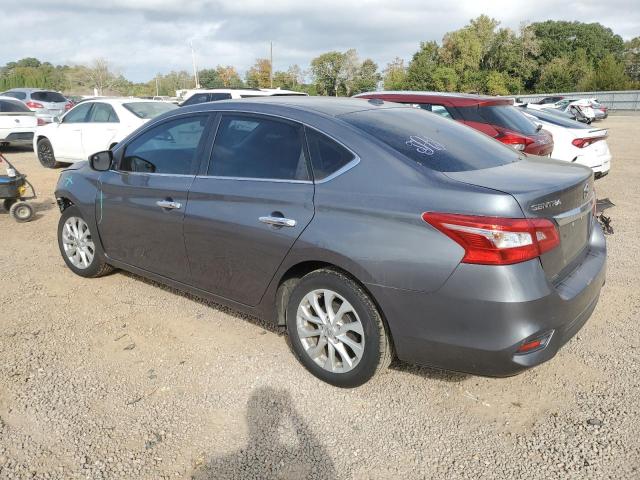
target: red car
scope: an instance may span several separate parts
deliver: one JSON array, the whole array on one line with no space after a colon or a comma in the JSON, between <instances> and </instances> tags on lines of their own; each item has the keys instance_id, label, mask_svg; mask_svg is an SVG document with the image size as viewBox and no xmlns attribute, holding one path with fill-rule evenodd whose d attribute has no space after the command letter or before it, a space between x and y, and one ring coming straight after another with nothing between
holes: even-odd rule
<instances>
[{"instance_id":1,"label":"red car","mask_svg":"<svg viewBox=\"0 0 640 480\"><path fill-rule=\"evenodd\" d=\"M385 91L381 92L372 92L356 95L357 98L378 99L387 101L413 105L465 124L519 150L531 154L543 156L550 156L553 149L553 140L552 135L535 124L514 107L511 99L497 97L455 93L425 92L404 92Z\"/></svg>"}]
</instances>

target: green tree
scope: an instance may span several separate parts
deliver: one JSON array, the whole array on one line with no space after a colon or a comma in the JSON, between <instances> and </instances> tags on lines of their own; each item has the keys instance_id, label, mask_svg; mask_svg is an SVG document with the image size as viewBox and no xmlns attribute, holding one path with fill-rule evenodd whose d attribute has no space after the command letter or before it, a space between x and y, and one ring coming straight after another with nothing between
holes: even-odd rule
<instances>
[{"instance_id":1,"label":"green tree","mask_svg":"<svg viewBox=\"0 0 640 480\"><path fill-rule=\"evenodd\" d=\"M380 74L378 72L378 65L371 59L367 58L359 65L351 93L352 95L368 91L372 91L376 89L377 85L381 78Z\"/></svg>"},{"instance_id":2,"label":"green tree","mask_svg":"<svg viewBox=\"0 0 640 480\"><path fill-rule=\"evenodd\" d=\"M249 87L254 88L269 88L271 85L271 64L269 59L263 58L258 58L250 69L246 72L246 82Z\"/></svg>"},{"instance_id":3,"label":"green tree","mask_svg":"<svg viewBox=\"0 0 640 480\"><path fill-rule=\"evenodd\" d=\"M331 51L320 55L311 61L311 73L313 77L317 91L321 95L329 95L338 96L341 82L341 74L345 60L345 55L337 51Z\"/></svg>"},{"instance_id":4,"label":"green tree","mask_svg":"<svg viewBox=\"0 0 640 480\"><path fill-rule=\"evenodd\" d=\"M198 77L200 85L204 88L220 88L224 87L224 83L215 69L203 69L198 72Z\"/></svg>"},{"instance_id":5,"label":"green tree","mask_svg":"<svg viewBox=\"0 0 640 480\"><path fill-rule=\"evenodd\" d=\"M625 42L624 48L625 48L624 52L625 70L630 79L636 82L640 82L640 37L636 37L631 40Z\"/></svg>"},{"instance_id":6,"label":"green tree","mask_svg":"<svg viewBox=\"0 0 640 480\"><path fill-rule=\"evenodd\" d=\"M623 90L627 88L629 84L629 78L625 72L625 66L623 62L619 60L612 54L608 54L600 61L591 78L587 85L590 90L603 90L607 91L614 90Z\"/></svg>"},{"instance_id":7,"label":"green tree","mask_svg":"<svg viewBox=\"0 0 640 480\"><path fill-rule=\"evenodd\" d=\"M385 90L401 90L405 88L406 78L407 74L403 59L397 56L394 60L388 63L383 73L383 82Z\"/></svg>"},{"instance_id":8,"label":"green tree","mask_svg":"<svg viewBox=\"0 0 640 480\"><path fill-rule=\"evenodd\" d=\"M561 57L552 59L543 69L539 80L537 83L537 90L540 92L566 92L573 91L575 87L575 81L571 71L571 63L569 59L565 57Z\"/></svg>"},{"instance_id":9,"label":"green tree","mask_svg":"<svg viewBox=\"0 0 640 480\"><path fill-rule=\"evenodd\" d=\"M439 48L436 42L420 42L420 49L414 54L410 63L407 69L405 83L406 87L413 90L428 90L433 88L433 82L432 75L439 62L438 52Z\"/></svg>"}]
</instances>

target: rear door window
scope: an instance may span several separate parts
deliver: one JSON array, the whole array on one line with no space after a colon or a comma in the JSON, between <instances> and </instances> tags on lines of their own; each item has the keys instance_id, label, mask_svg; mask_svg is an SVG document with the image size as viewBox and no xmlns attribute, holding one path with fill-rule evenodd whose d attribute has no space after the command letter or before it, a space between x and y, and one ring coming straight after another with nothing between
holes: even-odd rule
<instances>
[{"instance_id":1,"label":"rear door window","mask_svg":"<svg viewBox=\"0 0 640 480\"><path fill-rule=\"evenodd\" d=\"M435 116L414 108L385 108L368 110L341 115L338 117L369 134L409 159L423 166L437 171L448 172L475 170L495 167L519 161L520 157L516 151L496 141L488 136L459 123Z\"/></svg>"},{"instance_id":2,"label":"rear door window","mask_svg":"<svg viewBox=\"0 0 640 480\"><path fill-rule=\"evenodd\" d=\"M226 177L287 180L309 180L309 175L304 146L304 135L302 125L261 116L229 115L224 114L221 120L216 137L208 174L212 176Z\"/></svg>"},{"instance_id":3,"label":"rear door window","mask_svg":"<svg viewBox=\"0 0 640 480\"><path fill-rule=\"evenodd\" d=\"M203 135L208 119L208 115L198 115L179 118L162 123L148 130L136 138L126 146L124 157L121 162L119 169L123 171L180 175L192 174L197 158L197 154L204 140Z\"/></svg>"},{"instance_id":4,"label":"rear door window","mask_svg":"<svg viewBox=\"0 0 640 480\"><path fill-rule=\"evenodd\" d=\"M535 134L537 131L537 126L527 118L517 109L510 105L498 105L457 107L465 121L481 123L487 124L523 134Z\"/></svg>"},{"instance_id":5,"label":"rear door window","mask_svg":"<svg viewBox=\"0 0 640 480\"><path fill-rule=\"evenodd\" d=\"M59 93L55 92L47 91L40 91L36 92L31 92L31 99L37 101L53 103L66 103L67 99Z\"/></svg>"},{"instance_id":6,"label":"rear door window","mask_svg":"<svg viewBox=\"0 0 640 480\"><path fill-rule=\"evenodd\" d=\"M344 147L323 134L311 128L306 128L306 134L313 170L314 180L318 181L324 179L338 171L355 159L355 155Z\"/></svg>"},{"instance_id":7,"label":"rear door window","mask_svg":"<svg viewBox=\"0 0 640 480\"><path fill-rule=\"evenodd\" d=\"M10 91L2 94L2 96L7 96L15 98L21 100L25 100L26 98L26 93L24 92L20 92Z\"/></svg>"},{"instance_id":8,"label":"rear door window","mask_svg":"<svg viewBox=\"0 0 640 480\"><path fill-rule=\"evenodd\" d=\"M95 103L89 118L89 122L94 123L118 123L119 120L112 106L108 104L102 103Z\"/></svg>"}]
</instances>

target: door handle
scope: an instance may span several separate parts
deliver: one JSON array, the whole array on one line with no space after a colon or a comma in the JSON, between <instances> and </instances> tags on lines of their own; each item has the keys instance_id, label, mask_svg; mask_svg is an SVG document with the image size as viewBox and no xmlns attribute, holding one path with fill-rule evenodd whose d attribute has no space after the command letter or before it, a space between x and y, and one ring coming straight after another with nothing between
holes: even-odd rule
<instances>
[{"instance_id":1,"label":"door handle","mask_svg":"<svg viewBox=\"0 0 640 480\"><path fill-rule=\"evenodd\" d=\"M297 223L296 220L286 218L282 217L267 216L258 217L260 222L275 226L284 227L295 227Z\"/></svg>"},{"instance_id":2,"label":"door handle","mask_svg":"<svg viewBox=\"0 0 640 480\"><path fill-rule=\"evenodd\" d=\"M169 200L161 200L156 202L156 205L164 209L170 209L168 210L175 209L180 209L182 205L178 202L176 202Z\"/></svg>"}]
</instances>

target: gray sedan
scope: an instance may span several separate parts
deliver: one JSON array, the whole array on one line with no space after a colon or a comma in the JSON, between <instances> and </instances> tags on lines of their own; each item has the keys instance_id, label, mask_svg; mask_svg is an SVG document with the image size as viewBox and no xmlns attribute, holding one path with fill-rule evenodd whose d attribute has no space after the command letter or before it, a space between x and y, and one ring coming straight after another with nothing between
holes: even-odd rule
<instances>
[{"instance_id":1,"label":"gray sedan","mask_svg":"<svg viewBox=\"0 0 640 480\"><path fill-rule=\"evenodd\" d=\"M592 213L595 200L592 174L589 168L525 155L467 127L425 111L378 100L290 97L199 104L173 111L152 120L119 143L112 151L100 152L62 172L55 193L62 212L58 230L59 248L68 267L80 276L99 277L117 267L267 319L287 329L294 352L304 366L320 379L341 387L356 387L385 369L392 358L447 369L492 376L511 375L548 360L583 326L595 307L605 278L606 244Z\"/></svg>"}]
</instances>

